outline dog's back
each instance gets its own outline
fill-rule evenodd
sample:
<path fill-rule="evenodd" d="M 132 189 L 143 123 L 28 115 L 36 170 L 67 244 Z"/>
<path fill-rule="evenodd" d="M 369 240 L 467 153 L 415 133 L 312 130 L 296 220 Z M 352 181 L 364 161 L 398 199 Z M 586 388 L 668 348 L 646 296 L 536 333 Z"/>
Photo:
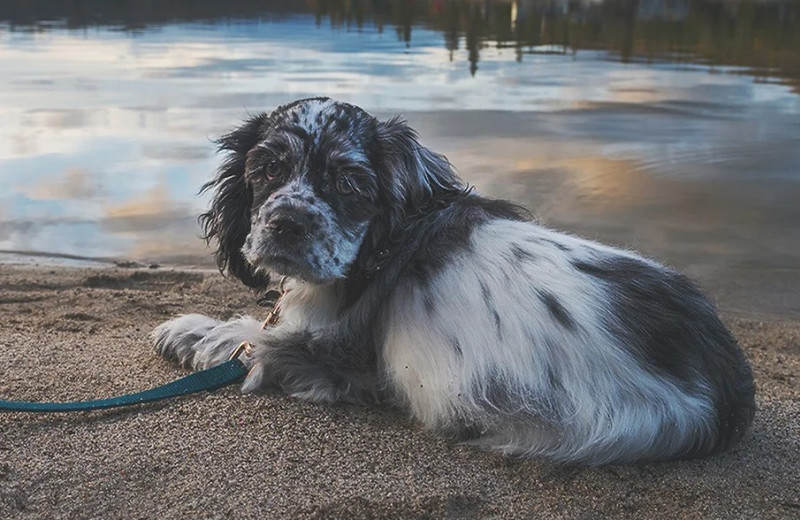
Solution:
<path fill-rule="evenodd" d="M 434 273 L 419 274 L 413 259 L 392 300 L 383 355 L 390 384 L 416 417 L 430 427 L 454 433 L 460 438 L 515 454 L 530 454 L 593 464 L 701 456 L 724 448 L 743 433 L 755 413 L 752 376 L 743 354 L 708 302 L 684 276 L 634 254 L 548 230 L 530 222 L 499 218 L 488 209 L 475 217 L 475 201 L 451 207 L 449 221 L 428 232 L 441 235 L 464 234 L 465 221 L 471 228 L 468 242 L 458 245 L 430 238 L 424 258 L 448 256 L 446 264 Z"/>

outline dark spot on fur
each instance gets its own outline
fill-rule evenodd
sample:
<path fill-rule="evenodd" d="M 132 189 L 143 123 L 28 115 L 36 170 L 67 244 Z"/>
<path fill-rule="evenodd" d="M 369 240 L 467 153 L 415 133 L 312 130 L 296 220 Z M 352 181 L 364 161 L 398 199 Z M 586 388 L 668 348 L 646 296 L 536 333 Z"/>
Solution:
<path fill-rule="evenodd" d="M 409 268 L 409 274 L 418 280 L 421 286 L 425 288 L 429 286 L 433 276 L 433 271 L 427 263 L 423 261 L 416 262 L 413 262 Z"/>
<path fill-rule="evenodd" d="M 513 244 L 511 247 L 511 253 L 515 260 L 519 262 L 531 262 L 535 260 L 536 256 L 530 252 L 525 250 L 517 244 Z"/>
<path fill-rule="evenodd" d="M 572 316 L 558 299 L 553 294 L 548 291 L 540 291 L 538 293 L 540 299 L 544 303 L 552 317 L 557 321 L 565 328 L 569 330 L 574 330 L 576 326 L 575 322 Z"/>
<path fill-rule="evenodd" d="M 556 377 L 556 373 L 551 365 L 548 365 L 546 369 L 547 383 L 550 389 L 555 390 L 561 388 L 560 380 Z"/>
<path fill-rule="evenodd" d="M 429 316 L 433 314 L 435 309 L 435 304 L 432 296 L 426 292 L 423 298 L 423 304 L 425 311 Z"/>
<path fill-rule="evenodd" d="M 546 244 L 553 246 L 562 251 L 571 251 L 571 249 L 567 246 L 554 240 L 534 235 L 526 239 L 527 241 L 535 243 Z"/>
<path fill-rule="evenodd" d="M 336 134 L 342 134 L 349 130 L 350 130 L 350 125 L 347 119 L 344 115 L 343 111 L 337 110 L 334 117 L 328 120 L 325 124 L 325 129 Z"/>
<path fill-rule="evenodd" d="M 295 126 L 287 128 L 287 132 L 295 134 L 298 138 L 305 141 L 311 138 L 307 130 L 301 126 Z"/>
<path fill-rule="evenodd" d="M 501 321 L 500 316 L 496 309 L 492 307 L 491 309 L 495 324 L 496 330 L 497 335 L 499 339 L 502 339 L 502 334 Z"/>
<path fill-rule="evenodd" d="M 489 312 L 492 316 L 496 327 L 496 333 L 499 339 L 502 339 L 502 330 L 501 319 L 494 302 L 493 297 L 489 289 L 484 280 L 479 280 L 483 300 Z"/>
<path fill-rule="evenodd" d="M 573 261 L 572 264 L 576 269 L 586 274 L 600 278 L 605 278 L 611 275 L 608 269 L 599 264 L 595 264 L 584 261 Z"/>
<path fill-rule="evenodd" d="M 489 288 L 483 280 L 480 280 L 479 283 L 481 288 L 482 296 L 485 302 L 491 301 L 492 297 Z"/>
<path fill-rule="evenodd" d="M 454 337 L 450 337 L 449 340 L 451 346 L 459 358 L 463 358 L 463 353 L 460 342 L 458 339 Z"/>

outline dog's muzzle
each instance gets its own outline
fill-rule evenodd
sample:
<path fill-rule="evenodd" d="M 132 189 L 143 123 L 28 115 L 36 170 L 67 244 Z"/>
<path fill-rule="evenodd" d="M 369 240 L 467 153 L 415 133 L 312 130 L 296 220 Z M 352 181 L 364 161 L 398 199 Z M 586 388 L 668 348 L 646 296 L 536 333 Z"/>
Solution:
<path fill-rule="evenodd" d="M 316 227 L 315 220 L 309 212 L 295 210 L 290 212 L 284 211 L 275 214 L 270 218 L 266 224 L 266 228 L 276 242 L 282 245 L 296 244 L 300 242 L 310 240 L 315 227 Z"/>

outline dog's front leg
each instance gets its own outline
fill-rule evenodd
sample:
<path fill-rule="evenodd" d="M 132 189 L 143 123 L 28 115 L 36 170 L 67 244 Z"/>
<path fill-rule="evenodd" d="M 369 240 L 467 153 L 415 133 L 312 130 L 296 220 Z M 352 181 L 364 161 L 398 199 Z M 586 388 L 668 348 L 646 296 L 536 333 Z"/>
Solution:
<path fill-rule="evenodd" d="M 200 370 L 214 366 L 226 361 L 241 342 L 253 340 L 263 334 L 260 322 L 249 316 L 244 316 L 224 322 L 197 314 L 187 314 L 158 325 L 152 334 L 155 351 L 167 360 L 176 362 L 185 367 Z"/>
<path fill-rule="evenodd" d="M 336 341 L 322 338 L 317 334 L 278 327 L 261 332 L 259 339 L 253 343 L 253 351 L 247 355 L 247 361 L 252 367 L 242 387 L 244 393 L 264 387 L 277 387 L 292 396 L 318 403 L 346 402 L 359 404 L 377 401 L 376 371 L 367 350 L 362 352 L 352 341 Z"/>
<path fill-rule="evenodd" d="M 153 332 L 154 346 L 157 353 L 166 359 L 196 370 L 202 370 L 226 361 L 238 345 L 244 341 L 251 343 L 252 351 L 244 353 L 240 358 L 250 370 L 241 389 L 246 393 L 265 387 L 276 387 L 293 396 L 315 402 L 338 402 L 363 403 L 376 401 L 376 372 L 368 350 L 357 348 L 358 343 L 349 339 L 336 341 L 323 338 L 325 334 L 313 334 L 283 324 L 262 330 L 260 322 L 249 316 L 245 316 L 224 322 L 196 314 L 184 315 L 159 325 Z"/>

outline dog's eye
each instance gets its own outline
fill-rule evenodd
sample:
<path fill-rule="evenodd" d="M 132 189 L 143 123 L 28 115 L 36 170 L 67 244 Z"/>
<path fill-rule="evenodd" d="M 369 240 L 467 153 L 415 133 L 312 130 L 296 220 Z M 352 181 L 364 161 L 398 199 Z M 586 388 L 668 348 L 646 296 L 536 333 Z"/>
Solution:
<path fill-rule="evenodd" d="M 339 193 L 345 195 L 353 194 L 356 190 L 351 180 L 348 176 L 344 175 L 338 175 L 336 182 L 336 188 Z"/>
<path fill-rule="evenodd" d="M 264 172 L 268 180 L 275 180 L 281 177 L 283 173 L 283 168 L 281 164 L 278 160 L 273 160 L 264 165 Z"/>

